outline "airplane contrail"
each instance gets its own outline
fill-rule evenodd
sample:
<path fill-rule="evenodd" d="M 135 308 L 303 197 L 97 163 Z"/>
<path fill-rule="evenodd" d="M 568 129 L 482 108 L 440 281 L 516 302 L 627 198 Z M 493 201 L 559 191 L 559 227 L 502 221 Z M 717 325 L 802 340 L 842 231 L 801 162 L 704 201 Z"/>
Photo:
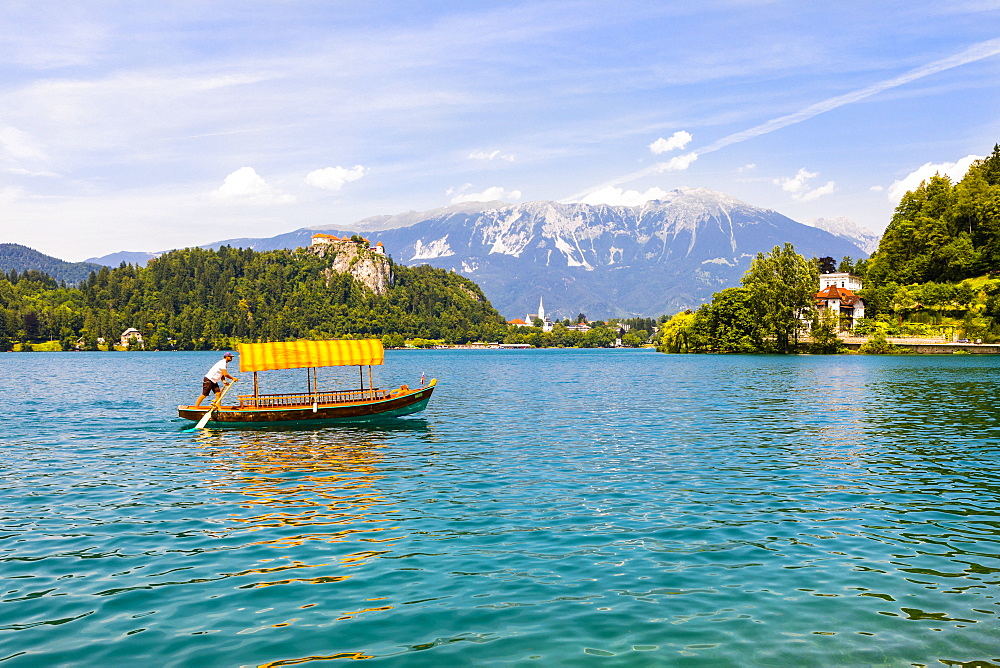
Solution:
<path fill-rule="evenodd" d="M 932 62 L 893 78 L 813 104 L 799 111 L 776 118 L 742 131 L 728 135 L 709 145 L 692 151 L 694 158 L 783 128 L 896 87 L 912 82 L 930 75 L 1000 54 L 1000 37 L 975 44 L 956 54 Z M 627 183 L 649 175 L 668 171 L 669 162 L 660 162 L 641 170 L 618 178 L 586 191 L 572 196 L 562 201 L 575 201 L 595 190 Z"/>

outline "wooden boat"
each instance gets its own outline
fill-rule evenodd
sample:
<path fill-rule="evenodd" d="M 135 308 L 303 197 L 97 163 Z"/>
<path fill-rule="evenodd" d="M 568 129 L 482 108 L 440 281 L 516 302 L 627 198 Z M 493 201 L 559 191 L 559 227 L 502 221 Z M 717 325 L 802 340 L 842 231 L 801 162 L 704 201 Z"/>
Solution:
<path fill-rule="evenodd" d="M 253 372 L 253 394 L 239 395 L 237 404 L 223 405 L 224 397 L 236 382 L 229 383 L 211 405 L 202 406 L 178 406 L 178 416 L 198 422 L 198 426 L 250 426 L 362 422 L 411 414 L 424 410 L 438 381 L 412 389 L 405 385 L 390 390 L 373 386 L 372 366 L 384 364 L 384 350 L 380 339 L 366 340 L 337 340 L 239 344 L 240 372 Z M 307 390 L 299 393 L 260 394 L 258 371 L 300 368 L 307 369 Z M 317 368 L 332 366 L 359 366 L 360 388 L 343 390 L 318 388 Z M 366 388 L 364 369 L 367 365 L 369 382 Z"/>

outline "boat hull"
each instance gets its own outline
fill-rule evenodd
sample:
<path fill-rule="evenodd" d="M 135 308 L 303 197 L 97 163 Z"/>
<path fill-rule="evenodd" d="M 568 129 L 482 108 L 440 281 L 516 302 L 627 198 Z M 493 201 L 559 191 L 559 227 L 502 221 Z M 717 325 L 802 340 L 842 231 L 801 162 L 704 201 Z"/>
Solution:
<path fill-rule="evenodd" d="M 365 422 L 408 415 L 424 410 L 433 392 L 434 384 L 381 400 L 328 404 L 307 405 L 276 408 L 243 408 L 236 406 L 223 406 L 215 410 L 206 426 L 221 427 L 261 426 L 274 425 L 308 425 Z M 178 406 L 178 417 L 197 422 L 203 417 L 209 406 Z"/>

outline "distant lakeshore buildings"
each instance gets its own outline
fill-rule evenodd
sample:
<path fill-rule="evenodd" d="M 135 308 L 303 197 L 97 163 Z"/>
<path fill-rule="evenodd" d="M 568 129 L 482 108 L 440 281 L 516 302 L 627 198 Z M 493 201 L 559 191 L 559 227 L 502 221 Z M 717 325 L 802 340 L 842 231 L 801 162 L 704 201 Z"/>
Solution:
<path fill-rule="evenodd" d="M 865 305 L 863 299 L 857 294 L 863 287 L 861 277 L 845 272 L 836 272 L 819 275 L 820 290 L 814 295 L 814 307 L 820 316 L 828 312 L 834 315 L 841 331 L 851 331 L 865 315 Z M 546 314 L 542 297 L 540 297 L 537 313 L 527 313 L 524 319 L 516 318 L 507 323 L 519 327 L 532 327 L 536 321 L 541 321 L 542 332 L 551 332 L 555 324 Z M 584 321 L 566 326 L 569 331 L 587 332 L 592 328 Z M 811 313 L 802 313 L 802 320 L 806 323 L 811 321 Z M 623 325 L 624 331 L 629 329 L 628 325 Z"/>
<path fill-rule="evenodd" d="M 541 328 L 543 332 L 551 332 L 555 324 L 546 314 L 543 303 L 543 298 L 540 296 L 538 311 L 537 313 L 528 313 L 524 320 L 520 319 L 516 319 L 508 321 L 509 324 L 519 327 L 531 327 L 536 320 L 540 320 L 542 324 Z M 588 332 L 591 328 L 584 320 L 578 323 L 565 326 L 568 331 Z"/>

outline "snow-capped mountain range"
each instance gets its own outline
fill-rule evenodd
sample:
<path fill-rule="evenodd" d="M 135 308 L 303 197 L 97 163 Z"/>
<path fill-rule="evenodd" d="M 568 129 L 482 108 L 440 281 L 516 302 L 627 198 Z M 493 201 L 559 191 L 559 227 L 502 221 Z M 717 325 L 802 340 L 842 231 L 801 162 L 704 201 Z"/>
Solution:
<path fill-rule="evenodd" d="M 845 217 L 821 218 L 809 220 L 806 224 L 826 231 L 857 246 L 870 255 L 877 250 L 881 236 L 856 224 L 853 220 Z"/>
<path fill-rule="evenodd" d="M 774 211 L 757 208 L 728 195 L 703 188 L 681 188 L 662 199 L 631 207 L 542 201 L 511 205 L 498 202 L 450 207 L 420 214 L 412 212 L 393 217 L 383 216 L 360 221 L 349 229 L 322 227 L 304 228 L 267 239 L 233 239 L 209 245 L 213 248 L 226 244 L 260 251 L 307 246 L 315 232 L 346 235 L 361 231 L 374 244 L 381 241 L 394 260 L 407 265 L 426 264 L 453 270 L 477 282 L 499 311 L 510 319 L 537 310 L 539 298 L 544 298 L 546 311 L 558 317 L 572 317 L 581 311 L 592 318 L 630 315 L 657 316 L 699 306 L 718 290 L 736 285 L 755 255 L 789 241 L 804 256 L 867 257 L 867 252 L 858 245 L 815 226 L 802 225 Z"/>

